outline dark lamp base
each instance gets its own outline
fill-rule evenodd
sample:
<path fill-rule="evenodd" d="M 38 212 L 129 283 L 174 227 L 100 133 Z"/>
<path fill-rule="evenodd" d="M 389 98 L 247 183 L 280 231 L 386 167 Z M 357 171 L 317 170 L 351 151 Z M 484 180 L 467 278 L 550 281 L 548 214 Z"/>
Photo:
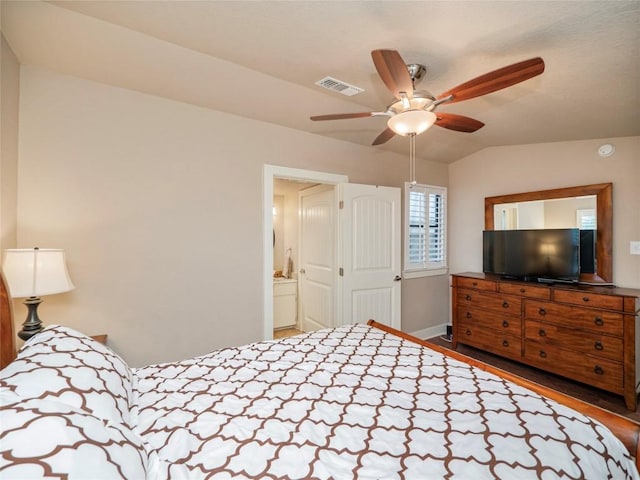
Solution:
<path fill-rule="evenodd" d="M 43 329 L 42 323 L 37 314 L 37 307 L 43 300 L 39 297 L 28 297 L 23 303 L 27 306 L 28 310 L 27 318 L 26 319 L 22 326 L 22 330 L 18 334 L 19 338 L 26 341 Z"/>

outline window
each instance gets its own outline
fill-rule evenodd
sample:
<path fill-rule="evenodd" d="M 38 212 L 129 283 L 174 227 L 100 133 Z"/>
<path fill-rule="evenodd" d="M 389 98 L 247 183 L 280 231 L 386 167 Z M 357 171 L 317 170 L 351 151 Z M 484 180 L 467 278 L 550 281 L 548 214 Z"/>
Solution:
<path fill-rule="evenodd" d="M 433 186 L 405 183 L 405 245 L 404 274 L 405 278 L 413 278 L 421 276 L 447 274 L 446 251 L 446 188 Z"/>
<path fill-rule="evenodd" d="M 596 220 L 597 218 L 595 209 L 576 209 L 577 223 L 578 229 L 585 230 L 597 230 L 597 224 Z"/>

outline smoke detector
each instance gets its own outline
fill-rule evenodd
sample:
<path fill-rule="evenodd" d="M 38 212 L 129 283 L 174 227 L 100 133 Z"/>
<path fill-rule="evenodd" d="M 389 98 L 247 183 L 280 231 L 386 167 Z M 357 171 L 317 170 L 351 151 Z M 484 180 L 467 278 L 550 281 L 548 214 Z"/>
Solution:
<path fill-rule="evenodd" d="M 602 157 L 608 157 L 612 155 L 615 151 L 615 147 L 611 144 L 602 144 L 598 149 L 598 155 Z"/>

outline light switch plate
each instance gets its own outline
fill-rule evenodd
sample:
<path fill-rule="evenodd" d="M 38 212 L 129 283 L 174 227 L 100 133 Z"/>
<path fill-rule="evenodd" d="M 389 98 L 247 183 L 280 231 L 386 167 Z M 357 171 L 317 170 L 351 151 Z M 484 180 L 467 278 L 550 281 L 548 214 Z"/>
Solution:
<path fill-rule="evenodd" d="M 640 241 L 631 241 L 630 244 L 630 254 L 635 255 L 640 255 Z"/>

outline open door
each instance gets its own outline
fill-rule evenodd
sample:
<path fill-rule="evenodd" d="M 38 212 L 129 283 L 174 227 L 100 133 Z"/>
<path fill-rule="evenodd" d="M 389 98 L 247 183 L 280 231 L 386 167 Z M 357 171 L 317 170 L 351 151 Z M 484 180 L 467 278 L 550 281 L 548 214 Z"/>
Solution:
<path fill-rule="evenodd" d="M 308 259 L 313 265 L 307 270 L 305 260 L 298 259 L 298 268 L 304 269 L 303 275 L 298 269 L 298 287 L 302 290 L 305 276 L 310 272 L 314 283 L 312 292 L 299 291 L 299 295 L 311 296 L 313 302 L 306 313 L 299 312 L 299 318 L 309 317 L 306 328 L 312 329 L 366 321 L 371 318 L 400 330 L 401 294 L 400 270 L 401 248 L 400 188 L 348 184 L 347 176 L 268 165 L 264 165 L 263 213 L 264 285 L 263 299 L 264 311 L 264 339 L 273 339 L 273 182 L 275 178 L 324 184 L 332 200 L 317 198 L 318 203 L 313 206 L 310 198 L 306 205 L 317 213 L 326 208 L 323 215 L 332 219 L 327 231 L 318 236 L 310 235 L 319 251 Z M 301 240 L 304 233 L 299 232 L 299 250 L 306 248 Z M 320 189 L 308 192 L 323 195 Z M 304 306 L 306 299 L 298 298 Z M 322 250 L 323 244 L 331 248 Z M 314 222 L 314 228 L 322 223 Z M 326 302 L 319 302 L 324 297 Z"/>
<path fill-rule="evenodd" d="M 342 316 L 341 324 L 364 323 L 370 318 L 385 324 L 401 330 L 401 192 L 399 188 L 354 184 L 341 184 L 339 187 L 340 203 L 341 276 L 340 299 Z"/>
<path fill-rule="evenodd" d="M 308 332 L 336 325 L 335 291 L 336 277 L 336 257 L 337 203 L 334 185 L 319 185 L 299 192 L 299 239 L 300 269 L 298 273 L 300 327 L 303 332 Z"/>

